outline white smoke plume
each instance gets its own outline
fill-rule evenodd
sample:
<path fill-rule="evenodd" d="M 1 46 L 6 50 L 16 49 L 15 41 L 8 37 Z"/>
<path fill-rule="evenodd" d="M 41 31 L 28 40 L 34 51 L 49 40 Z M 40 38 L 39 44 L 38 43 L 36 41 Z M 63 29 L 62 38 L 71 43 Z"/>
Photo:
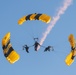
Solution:
<path fill-rule="evenodd" d="M 47 36 L 55 25 L 60 18 L 63 13 L 64 15 L 64 13 L 71 4 L 72 2 L 72 0 L 64 0 L 63 5 L 64 6 L 59 7 L 59 9 L 57 13 L 56 12 L 56 16 L 54 16 L 48 27 L 47 27 L 45 32 L 44 32 L 42 37 L 40 41 L 41 46 L 45 40 Z M 39 46 L 38 49 L 40 48 Z"/>

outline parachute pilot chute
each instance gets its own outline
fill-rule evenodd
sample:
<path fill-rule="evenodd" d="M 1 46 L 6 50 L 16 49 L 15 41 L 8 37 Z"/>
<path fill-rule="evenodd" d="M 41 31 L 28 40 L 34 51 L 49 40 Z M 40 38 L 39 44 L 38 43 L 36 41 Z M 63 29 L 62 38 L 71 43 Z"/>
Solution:
<path fill-rule="evenodd" d="M 51 21 L 51 17 L 46 14 L 45 14 L 33 13 L 35 14 L 31 14 L 24 16 L 18 20 L 18 24 L 21 25 L 26 21 L 29 20 L 41 20 L 42 22 L 49 23 Z"/>
<path fill-rule="evenodd" d="M 9 32 L 3 37 L 2 42 L 2 46 L 4 55 L 8 61 L 12 64 L 19 60 L 20 56 L 19 55 L 13 48 L 10 42 L 10 32 Z"/>
<path fill-rule="evenodd" d="M 65 62 L 69 67 L 74 61 L 74 59 L 76 55 L 76 46 L 74 45 L 76 45 L 74 36 L 72 35 L 74 34 L 70 34 L 68 40 L 70 43 L 71 47 L 71 51 L 66 57 Z"/>

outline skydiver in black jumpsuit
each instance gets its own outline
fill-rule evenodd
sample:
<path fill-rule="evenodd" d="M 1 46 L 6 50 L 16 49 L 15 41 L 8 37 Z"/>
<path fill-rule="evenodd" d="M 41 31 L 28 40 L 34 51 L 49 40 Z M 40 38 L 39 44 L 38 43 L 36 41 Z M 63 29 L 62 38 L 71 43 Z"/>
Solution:
<path fill-rule="evenodd" d="M 46 51 L 50 51 L 52 48 L 52 52 L 54 50 L 52 46 L 49 46 L 45 48 L 44 53 Z"/>
<path fill-rule="evenodd" d="M 40 47 L 40 45 L 36 40 L 34 45 L 33 45 L 35 49 L 36 52 L 39 45 Z"/>
<path fill-rule="evenodd" d="M 27 53 L 29 53 L 28 49 L 30 48 L 26 45 L 23 46 L 23 51 L 25 47 Z"/>

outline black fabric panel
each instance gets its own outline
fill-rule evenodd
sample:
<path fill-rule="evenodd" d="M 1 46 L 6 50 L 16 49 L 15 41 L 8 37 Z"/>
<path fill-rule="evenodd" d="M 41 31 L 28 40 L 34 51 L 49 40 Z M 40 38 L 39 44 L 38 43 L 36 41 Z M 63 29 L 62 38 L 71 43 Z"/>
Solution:
<path fill-rule="evenodd" d="M 35 19 L 39 20 L 39 17 L 43 14 L 37 14 L 35 17 Z"/>
<path fill-rule="evenodd" d="M 10 39 L 7 44 L 2 47 L 3 49 L 3 50 L 7 48 L 10 43 Z"/>
<path fill-rule="evenodd" d="M 28 15 L 26 16 L 26 20 L 30 20 L 30 16 L 33 14 Z"/>
<path fill-rule="evenodd" d="M 71 47 L 72 50 L 75 50 L 75 46 L 74 48 L 72 47 Z"/>
<path fill-rule="evenodd" d="M 3 55 L 6 57 L 8 57 L 10 53 L 14 50 L 11 46 L 6 54 Z"/>
<path fill-rule="evenodd" d="M 72 56 L 71 59 L 73 60 L 75 56 Z"/>

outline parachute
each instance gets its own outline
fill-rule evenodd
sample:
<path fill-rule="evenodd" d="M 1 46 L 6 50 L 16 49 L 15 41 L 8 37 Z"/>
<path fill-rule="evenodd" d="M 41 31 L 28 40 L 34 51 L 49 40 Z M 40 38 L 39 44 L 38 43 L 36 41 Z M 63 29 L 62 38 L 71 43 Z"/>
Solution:
<path fill-rule="evenodd" d="M 69 67 L 74 61 L 74 57 L 76 56 L 76 52 L 75 41 L 73 34 L 70 34 L 68 40 L 70 42 L 71 48 L 72 49 L 70 53 L 66 56 L 65 62 Z"/>
<path fill-rule="evenodd" d="M 41 20 L 42 22 L 49 23 L 51 21 L 51 17 L 46 14 L 41 14 L 37 13 L 39 14 L 35 13 L 33 14 L 31 14 L 24 16 L 18 20 L 18 24 L 21 25 L 26 21 L 29 20 Z"/>
<path fill-rule="evenodd" d="M 9 32 L 3 37 L 2 42 L 2 46 L 4 55 L 8 61 L 12 64 L 19 60 L 20 56 L 19 55 L 13 48 L 10 42 L 10 32 Z"/>

